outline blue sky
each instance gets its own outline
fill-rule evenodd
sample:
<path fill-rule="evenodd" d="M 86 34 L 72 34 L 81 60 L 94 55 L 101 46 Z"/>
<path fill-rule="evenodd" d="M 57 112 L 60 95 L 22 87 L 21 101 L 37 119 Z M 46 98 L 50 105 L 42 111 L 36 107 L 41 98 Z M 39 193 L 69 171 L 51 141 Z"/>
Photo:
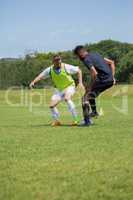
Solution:
<path fill-rule="evenodd" d="M 15 57 L 22 56 L 27 53 L 35 50 L 40 51 L 52 51 L 69 50 L 73 49 L 75 45 L 80 44 L 91 43 L 99 41 L 105 39 L 112 39 L 127 42 L 133 43 L 133 0 L 63 0 L 0 0 L 0 25 L 1 29 L 0 34 L 0 57 Z"/>

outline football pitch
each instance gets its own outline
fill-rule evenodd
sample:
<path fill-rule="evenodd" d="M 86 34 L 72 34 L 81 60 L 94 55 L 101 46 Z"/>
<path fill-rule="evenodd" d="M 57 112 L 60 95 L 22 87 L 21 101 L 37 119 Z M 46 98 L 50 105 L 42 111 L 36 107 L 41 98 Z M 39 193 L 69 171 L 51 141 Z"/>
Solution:
<path fill-rule="evenodd" d="M 71 115 L 67 110 L 67 106 L 62 103 L 59 106 L 61 117 L 62 126 L 53 128 L 49 125 L 51 121 L 51 117 L 48 105 L 52 91 L 51 89 L 43 90 L 35 90 L 31 91 L 25 90 L 1 90 L 0 93 L 0 200 L 133 200 L 133 86 L 123 85 L 116 86 L 102 95 L 98 101 L 98 107 L 102 115 L 99 119 L 94 119 L 94 125 L 90 127 L 72 127 L 68 125 L 72 123 Z M 81 107 L 80 102 L 81 94 L 77 93 L 74 98 L 78 111 L 81 116 Z"/>

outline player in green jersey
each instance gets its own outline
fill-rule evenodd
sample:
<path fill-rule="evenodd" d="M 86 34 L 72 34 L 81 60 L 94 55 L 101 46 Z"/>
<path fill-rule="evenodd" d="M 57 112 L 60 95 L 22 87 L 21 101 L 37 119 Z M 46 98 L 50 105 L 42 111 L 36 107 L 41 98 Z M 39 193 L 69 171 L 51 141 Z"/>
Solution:
<path fill-rule="evenodd" d="M 61 125 L 60 121 L 59 117 L 60 118 L 59 112 L 57 108 L 57 105 L 63 100 L 67 103 L 69 111 L 72 113 L 73 119 L 73 124 L 71 125 L 78 125 L 78 116 L 76 111 L 74 102 L 72 101 L 72 97 L 75 93 L 76 89 L 75 83 L 71 75 L 76 74 L 78 75 L 79 86 L 83 91 L 84 89 L 84 87 L 82 81 L 82 73 L 80 69 L 78 67 L 63 63 L 60 56 L 59 55 L 55 55 L 53 58 L 53 65 L 47 68 L 32 81 L 30 85 L 31 88 L 38 82 L 43 79 L 50 78 L 51 78 L 55 88 L 55 92 L 51 99 L 50 106 L 50 108 L 52 115 L 54 121 L 52 122 L 52 126 L 59 126 Z"/>

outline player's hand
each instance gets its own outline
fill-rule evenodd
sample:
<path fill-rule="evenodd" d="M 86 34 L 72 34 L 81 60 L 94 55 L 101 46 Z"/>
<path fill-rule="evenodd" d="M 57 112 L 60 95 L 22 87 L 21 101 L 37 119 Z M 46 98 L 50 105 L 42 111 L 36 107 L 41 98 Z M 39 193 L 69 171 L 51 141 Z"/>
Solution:
<path fill-rule="evenodd" d="M 29 86 L 31 90 L 35 85 L 36 84 L 32 81 Z"/>

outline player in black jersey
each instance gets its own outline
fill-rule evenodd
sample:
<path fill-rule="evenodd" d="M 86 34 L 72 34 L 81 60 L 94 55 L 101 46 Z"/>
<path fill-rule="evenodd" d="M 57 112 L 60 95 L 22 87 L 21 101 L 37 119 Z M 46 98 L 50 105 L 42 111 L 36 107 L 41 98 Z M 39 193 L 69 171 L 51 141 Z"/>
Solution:
<path fill-rule="evenodd" d="M 91 125 L 91 118 L 99 115 L 97 111 L 96 104 L 96 99 L 99 95 L 101 93 L 107 89 L 111 87 L 115 84 L 115 65 L 114 61 L 110 60 L 111 59 L 103 58 L 100 54 L 96 53 L 93 53 L 89 52 L 82 46 L 77 46 L 74 50 L 74 52 L 84 64 L 88 69 L 90 71 L 91 79 L 91 85 L 86 88 L 86 91 L 84 96 L 82 100 L 82 105 L 84 118 L 84 122 L 83 125 Z M 91 110 L 91 114 L 90 112 Z"/>

